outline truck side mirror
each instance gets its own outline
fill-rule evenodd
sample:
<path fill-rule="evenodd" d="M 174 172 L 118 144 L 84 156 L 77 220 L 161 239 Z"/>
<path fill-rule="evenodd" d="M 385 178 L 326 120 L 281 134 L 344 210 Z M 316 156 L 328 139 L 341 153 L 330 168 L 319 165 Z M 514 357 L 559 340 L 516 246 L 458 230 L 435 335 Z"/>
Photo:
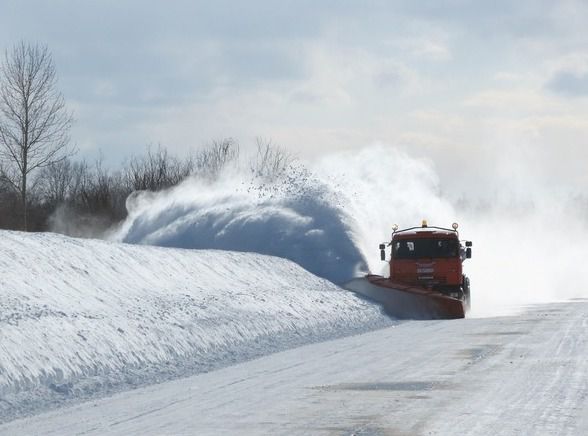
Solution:
<path fill-rule="evenodd" d="M 472 249 L 468 247 L 466 250 L 466 258 L 469 259 L 471 258 L 472 254 Z"/>
<path fill-rule="evenodd" d="M 472 241 L 466 241 L 465 245 L 467 246 L 465 247 L 472 247 Z"/>
<path fill-rule="evenodd" d="M 380 244 L 379 246 L 380 252 L 380 256 L 382 261 L 385 261 L 385 244 Z"/>

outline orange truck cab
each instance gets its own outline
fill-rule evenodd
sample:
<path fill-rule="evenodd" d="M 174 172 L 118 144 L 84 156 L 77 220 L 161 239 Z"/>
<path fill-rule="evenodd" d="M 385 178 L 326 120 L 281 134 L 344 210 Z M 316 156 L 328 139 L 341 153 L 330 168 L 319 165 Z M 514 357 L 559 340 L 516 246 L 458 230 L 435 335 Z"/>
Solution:
<path fill-rule="evenodd" d="M 435 290 L 449 296 L 464 301 L 469 307 L 470 297 L 469 279 L 462 272 L 462 262 L 466 259 L 471 258 L 471 241 L 460 242 L 457 230 L 458 225 L 454 223 L 451 229 L 436 227 L 429 227 L 425 220 L 420 227 L 416 227 L 400 230 L 394 225 L 391 242 L 387 246 L 391 247 L 389 264 L 390 268 L 390 281 L 405 285 L 414 286 Z M 386 244 L 380 244 L 381 260 L 386 260 Z"/>

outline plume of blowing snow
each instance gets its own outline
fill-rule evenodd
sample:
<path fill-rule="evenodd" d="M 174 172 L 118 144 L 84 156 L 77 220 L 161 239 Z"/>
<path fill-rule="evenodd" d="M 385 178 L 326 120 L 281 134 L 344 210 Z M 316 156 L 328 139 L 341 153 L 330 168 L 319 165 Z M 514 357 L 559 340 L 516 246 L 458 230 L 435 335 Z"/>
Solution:
<path fill-rule="evenodd" d="M 338 283 L 346 281 L 358 270 L 366 270 L 365 259 L 354 241 L 349 215 L 338 203 L 331 188 L 302 169 L 293 168 L 284 178 L 270 183 L 262 180 L 250 180 L 250 175 L 241 173 L 233 169 L 214 182 L 190 180 L 171 190 L 158 194 L 140 193 L 130 198 L 127 203 L 129 217 L 115 237 L 125 242 L 184 248 L 219 249 L 262 253 L 290 259 L 317 275 Z"/>
<path fill-rule="evenodd" d="M 129 216 L 113 238 L 124 242 L 188 248 L 247 251 L 289 258 L 313 273 L 339 284 L 368 271 L 386 274 L 386 265 L 379 260 L 378 244 L 389 240 L 391 225 L 397 223 L 401 228 L 416 225 L 425 217 L 433 225 L 448 227 L 456 220 L 460 225 L 460 237 L 474 241 L 474 258 L 465 262 L 465 270 L 472 280 L 473 315 L 504 314 L 506 307 L 585 296 L 588 291 L 577 283 L 577 263 L 584 253 L 588 235 L 585 220 L 571 189 L 563 188 L 557 192 L 517 174 L 518 189 L 512 190 L 508 180 L 462 180 L 464 187 L 491 185 L 492 189 L 469 189 L 470 193 L 446 192 L 432 162 L 413 157 L 395 148 L 379 145 L 357 151 L 330 155 L 317 162 L 292 167 L 275 181 L 252 178 L 251 173 L 230 169 L 214 182 L 189 180 L 170 190 L 159 193 L 137 193 L 127 201 Z M 455 178 L 459 181 L 460 173 L 456 171 Z M 460 185 L 453 180 L 452 186 Z"/>

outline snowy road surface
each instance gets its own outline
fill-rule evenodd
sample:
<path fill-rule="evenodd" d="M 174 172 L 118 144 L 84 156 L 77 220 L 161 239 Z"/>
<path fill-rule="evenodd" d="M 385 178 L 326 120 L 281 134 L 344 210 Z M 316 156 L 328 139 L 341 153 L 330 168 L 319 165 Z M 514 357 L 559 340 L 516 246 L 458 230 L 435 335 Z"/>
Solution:
<path fill-rule="evenodd" d="M 449 321 L 414 321 L 360 335 L 301 347 L 193 377 L 143 388 L 7 424 L 0 428 L 1 434 L 244 434 L 395 435 L 432 434 L 575 435 L 588 434 L 588 300 L 531 307 L 519 316 Z"/>

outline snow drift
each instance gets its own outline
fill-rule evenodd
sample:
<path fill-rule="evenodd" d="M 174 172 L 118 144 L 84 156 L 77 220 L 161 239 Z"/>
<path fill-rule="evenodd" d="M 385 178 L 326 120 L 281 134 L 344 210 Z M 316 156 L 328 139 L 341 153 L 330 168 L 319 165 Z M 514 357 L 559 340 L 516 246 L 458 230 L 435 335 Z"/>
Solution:
<path fill-rule="evenodd" d="M 389 323 L 378 309 L 287 260 L 255 254 L 142 247 L 91 240 L 78 240 L 51 234 L 27 234 L 16 232 L 0 232 L 0 419 L 72 398 L 87 397 L 121 388 L 207 370 L 300 344 L 366 330 Z"/>

